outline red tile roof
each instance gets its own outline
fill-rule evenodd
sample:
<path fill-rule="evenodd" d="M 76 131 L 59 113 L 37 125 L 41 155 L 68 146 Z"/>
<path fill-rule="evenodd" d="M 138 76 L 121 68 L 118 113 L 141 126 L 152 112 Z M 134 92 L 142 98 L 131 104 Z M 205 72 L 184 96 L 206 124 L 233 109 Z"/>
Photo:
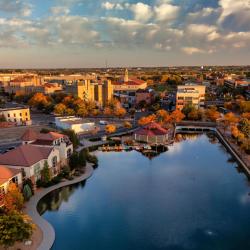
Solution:
<path fill-rule="evenodd" d="M 168 133 L 168 130 L 167 130 L 162 127 L 157 123 L 153 122 L 152 122 L 148 124 L 141 128 L 139 128 L 136 132 L 135 130 L 135 134 L 140 135 L 152 136 L 165 135 Z"/>
<path fill-rule="evenodd" d="M 28 128 L 22 136 L 21 139 L 23 141 L 35 141 L 38 137 L 38 133 L 37 133 L 33 130 L 29 128 L 29 130 Z"/>
<path fill-rule="evenodd" d="M 53 141 L 58 139 L 67 137 L 68 136 L 58 133 L 54 132 L 44 133 L 37 133 L 33 130 L 31 129 L 27 129 L 21 138 L 23 142 L 24 141 L 33 141 L 37 140 L 48 141 Z"/>
<path fill-rule="evenodd" d="M 128 82 L 124 82 L 124 80 L 116 82 L 111 83 L 114 85 L 141 85 L 145 83 L 145 81 L 135 78 L 132 78 L 131 80 L 130 78 Z"/>
<path fill-rule="evenodd" d="M 19 169 L 14 169 L 8 168 L 4 166 L 0 166 L 0 185 L 4 184 L 6 182 L 10 179 L 17 175 L 17 174 L 21 173 L 21 170 Z"/>
<path fill-rule="evenodd" d="M 47 159 L 53 149 L 53 147 L 46 147 L 36 146 L 28 144 L 24 145 L 22 145 L 4 154 L 0 155 L 0 164 L 5 165 L 20 166 L 25 167 L 29 167 L 38 162 L 44 159 Z"/>

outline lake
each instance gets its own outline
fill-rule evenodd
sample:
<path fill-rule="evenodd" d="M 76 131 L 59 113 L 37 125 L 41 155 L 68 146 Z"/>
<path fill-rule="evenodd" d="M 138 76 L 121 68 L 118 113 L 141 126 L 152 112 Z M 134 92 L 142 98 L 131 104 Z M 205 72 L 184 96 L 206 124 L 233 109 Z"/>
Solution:
<path fill-rule="evenodd" d="M 99 165 L 91 178 L 84 182 L 57 190 L 44 197 L 39 203 L 38 208 L 43 217 L 51 223 L 56 232 L 56 238 L 53 248 L 55 250 L 250 250 L 250 187 L 246 176 L 240 170 L 237 163 L 233 161 L 231 156 L 214 136 L 203 135 L 186 135 L 186 139 L 169 146 L 169 150 L 152 159 L 147 158 L 137 151 L 125 152 L 95 152 L 99 160 Z"/>

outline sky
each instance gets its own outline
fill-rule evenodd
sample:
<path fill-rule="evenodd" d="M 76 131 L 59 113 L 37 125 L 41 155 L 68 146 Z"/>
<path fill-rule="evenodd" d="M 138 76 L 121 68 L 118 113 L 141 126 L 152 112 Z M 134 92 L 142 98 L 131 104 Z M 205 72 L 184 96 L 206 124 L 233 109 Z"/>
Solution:
<path fill-rule="evenodd" d="M 109 67 L 120 67 L 201 65 L 250 65 L 250 0 L 111 0 L 107 1 L 95 0 L 0 0 L 0 68 L 62 68 L 104 67 L 106 60 Z"/>

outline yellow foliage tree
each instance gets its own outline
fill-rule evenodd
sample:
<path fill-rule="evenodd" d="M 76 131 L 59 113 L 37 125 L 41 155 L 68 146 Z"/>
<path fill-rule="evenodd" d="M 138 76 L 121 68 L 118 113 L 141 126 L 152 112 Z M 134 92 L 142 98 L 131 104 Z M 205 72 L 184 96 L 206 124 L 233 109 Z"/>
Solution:
<path fill-rule="evenodd" d="M 107 126 L 106 124 L 105 131 L 110 134 L 111 133 L 115 133 L 116 129 L 116 126 L 113 124 L 108 124 Z"/>
<path fill-rule="evenodd" d="M 15 211 L 20 211 L 23 207 L 24 202 L 24 198 L 22 194 L 19 189 L 15 183 L 11 183 L 8 188 L 8 192 L 5 194 L 4 199 L 4 205 L 6 209 L 8 212 Z"/>

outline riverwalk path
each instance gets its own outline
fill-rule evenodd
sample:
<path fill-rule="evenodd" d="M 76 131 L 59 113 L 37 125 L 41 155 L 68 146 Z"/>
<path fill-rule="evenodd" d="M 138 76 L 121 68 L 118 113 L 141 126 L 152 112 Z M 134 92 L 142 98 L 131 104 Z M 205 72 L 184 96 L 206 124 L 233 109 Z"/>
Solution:
<path fill-rule="evenodd" d="M 42 239 L 41 243 L 37 249 L 38 250 L 50 250 L 53 245 L 55 238 L 55 233 L 54 229 L 50 223 L 41 217 L 37 210 L 37 205 L 41 198 L 42 198 L 47 194 L 54 190 L 70 185 L 78 183 L 87 179 L 92 175 L 94 170 L 91 164 L 88 163 L 86 166 L 86 169 L 84 174 L 78 177 L 76 177 L 72 180 L 63 181 L 56 185 L 47 188 L 43 188 L 36 191 L 35 195 L 31 197 L 31 198 L 25 205 L 24 213 L 28 214 L 36 225 L 41 229 L 42 233 Z"/>

